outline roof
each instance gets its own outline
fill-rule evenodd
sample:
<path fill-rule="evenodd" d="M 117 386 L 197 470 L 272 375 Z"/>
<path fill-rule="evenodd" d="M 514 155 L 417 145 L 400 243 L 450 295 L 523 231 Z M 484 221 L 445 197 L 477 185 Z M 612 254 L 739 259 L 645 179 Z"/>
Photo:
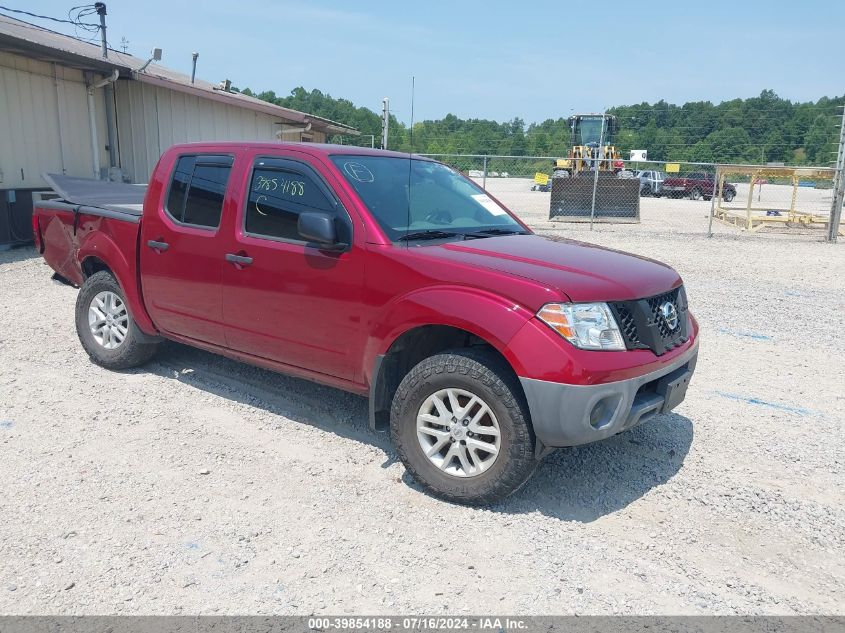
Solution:
<path fill-rule="evenodd" d="M 198 79 L 192 84 L 189 76 L 160 65 L 150 63 L 143 71 L 139 70 L 146 64 L 146 60 L 112 49 L 108 49 L 108 59 L 103 59 L 101 46 L 0 14 L 0 50 L 14 53 L 50 62 L 55 62 L 82 70 L 103 73 L 112 73 L 116 69 L 122 78 L 135 80 L 278 117 L 288 122 L 306 125 L 310 123 L 314 129 L 333 134 L 358 134 L 357 130 L 350 126 L 321 117 L 276 105 L 247 95 L 221 90 L 214 84 Z"/>
<path fill-rule="evenodd" d="M 428 157 L 402 152 L 349 145 L 321 143 L 295 142 L 283 142 L 225 141 L 223 142 L 202 142 L 186 143 L 175 145 L 171 148 L 177 151 L 217 151 L 229 149 L 233 150 L 242 148 L 259 149 L 266 149 L 270 151 L 277 151 L 281 149 L 291 149 L 317 156 L 345 155 L 366 156 L 378 156 L 407 159 L 410 157 L 415 159 L 432 162 L 438 162 Z"/>

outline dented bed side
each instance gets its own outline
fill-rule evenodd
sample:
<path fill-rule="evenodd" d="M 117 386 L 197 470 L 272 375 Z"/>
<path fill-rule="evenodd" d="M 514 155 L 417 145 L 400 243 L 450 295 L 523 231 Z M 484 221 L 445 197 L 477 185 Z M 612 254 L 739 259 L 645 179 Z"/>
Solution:
<path fill-rule="evenodd" d="M 36 233 L 39 237 L 39 249 L 48 265 L 62 278 L 79 287 L 86 278 L 99 270 L 107 269 L 111 271 L 124 291 L 131 314 L 142 331 L 150 335 L 156 335 L 157 331 L 147 313 L 141 297 L 140 279 L 138 273 L 138 242 L 140 235 L 141 215 L 130 210 L 124 211 L 84 205 L 78 205 L 58 200 L 39 202 L 34 209 L 33 222 Z"/>

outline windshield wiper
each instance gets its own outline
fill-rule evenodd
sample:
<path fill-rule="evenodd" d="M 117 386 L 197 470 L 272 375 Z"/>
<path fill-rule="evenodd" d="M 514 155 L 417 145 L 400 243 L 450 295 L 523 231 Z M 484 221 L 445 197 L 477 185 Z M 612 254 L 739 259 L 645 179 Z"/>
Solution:
<path fill-rule="evenodd" d="M 468 232 L 464 234 L 465 238 L 481 238 L 504 235 L 523 235 L 527 234 L 524 230 L 516 229 L 493 228 L 484 230 L 472 232 Z"/>
<path fill-rule="evenodd" d="M 434 229 L 428 229 L 430 230 L 417 231 L 404 234 L 397 239 L 397 241 L 431 240 L 456 237 L 464 239 L 464 235 L 461 233 L 450 232 Z"/>

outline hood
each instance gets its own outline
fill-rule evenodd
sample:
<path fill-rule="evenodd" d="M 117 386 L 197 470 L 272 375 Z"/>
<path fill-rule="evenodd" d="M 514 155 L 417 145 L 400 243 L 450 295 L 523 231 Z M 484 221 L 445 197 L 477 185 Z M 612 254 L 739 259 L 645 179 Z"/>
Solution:
<path fill-rule="evenodd" d="M 446 259 L 465 266 L 476 266 L 533 280 L 551 289 L 556 289 L 574 302 L 607 301 L 639 299 L 660 294 L 682 284 L 681 278 L 671 267 L 658 261 L 578 241 L 532 235 L 517 236 L 512 235 L 448 243 L 436 246 L 423 247 L 427 255 L 440 259 Z"/>

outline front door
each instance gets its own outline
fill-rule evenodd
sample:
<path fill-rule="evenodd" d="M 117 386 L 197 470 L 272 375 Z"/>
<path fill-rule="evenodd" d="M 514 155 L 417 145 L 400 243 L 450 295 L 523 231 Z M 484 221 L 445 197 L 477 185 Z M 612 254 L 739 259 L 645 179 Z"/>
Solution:
<path fill-rule="evenodd" d="M 194 154 L 181 156 L 177 160 L 165 195 L 160 197 L 159 207 L 155 213 L 146 213 L 143 220 L 140 248 L 140 265 L 144 300 L 153 322 L 164 332 L 219 345 L 226 344 L 222 320 L 222 304 L 221 283 L 224 261 L 223 257 L 229 240 L 228 232 L 221 229 L 225 193 L 233 161 L 232 156 Z"/>
<path fill-rule="evenodd" d="M 311 159 L 300 153 L 289 151 L 274 157 L 255 157 L 248 183 L 248 192 L 242 202 L 223 274 L 223 318 L 227 325 L 226 338 L 230 348 L 274 361 L 349 380 L 353 380 L 361 326 L 363 279 L 363 249 L 354 244 L 350 217 Z M 341 250 L 326 250 L 304 241 L 297 231 L 298 216 L 304 212 L 320 212 L 334 216 L 338 236 L 347 246 Z"/>

